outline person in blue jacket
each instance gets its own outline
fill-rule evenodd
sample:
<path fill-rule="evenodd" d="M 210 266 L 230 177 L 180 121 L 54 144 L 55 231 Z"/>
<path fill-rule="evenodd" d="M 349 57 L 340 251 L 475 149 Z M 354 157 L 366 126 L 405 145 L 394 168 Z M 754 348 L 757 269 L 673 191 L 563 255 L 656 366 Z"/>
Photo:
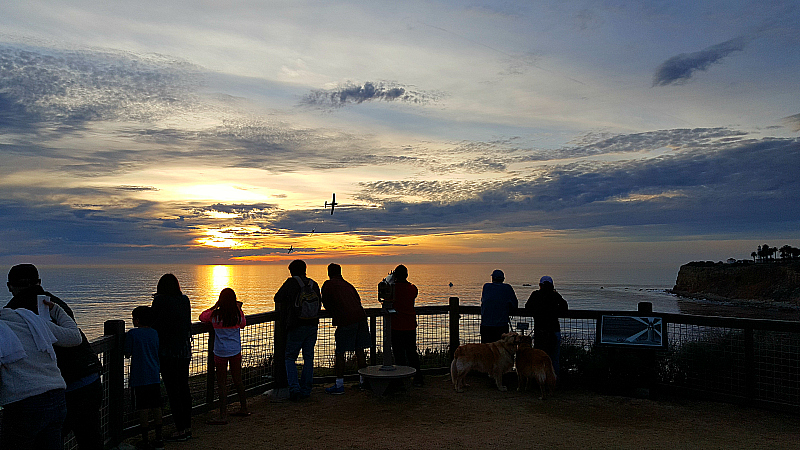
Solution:
<path fill-rule="evenodd" d="M 509 318 L 512 313 L 518 306 L 518 300 L 512 286 L 504 282 L 504 273 L 498 269 L 491 272 L 492 282 L 484 284 L 481 297 L 481 323 L 480 327 L 481 343 L 488 343 L 500 340 L 503 333 L 509 332 Z"/>

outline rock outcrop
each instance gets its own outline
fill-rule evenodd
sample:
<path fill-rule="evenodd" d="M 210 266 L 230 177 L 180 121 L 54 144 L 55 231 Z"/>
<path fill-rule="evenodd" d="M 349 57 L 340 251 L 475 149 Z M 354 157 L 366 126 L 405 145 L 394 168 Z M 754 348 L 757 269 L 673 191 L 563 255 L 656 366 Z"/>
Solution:
<path fill-rule="evenodd" d="M 681 296 L 714 300 L 752 300 L 800 305 L 800 262 L 747 263 L 736 263 L 692 262 L 681 266 L 672 292 Z"/>

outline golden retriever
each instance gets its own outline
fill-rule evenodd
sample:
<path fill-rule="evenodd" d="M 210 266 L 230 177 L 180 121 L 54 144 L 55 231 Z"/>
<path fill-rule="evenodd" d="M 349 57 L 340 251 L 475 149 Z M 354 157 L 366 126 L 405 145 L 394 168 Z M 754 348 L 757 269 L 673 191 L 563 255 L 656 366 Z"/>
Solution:
<path fill-rule="evenodd" d="M 508 390 L 502 383 L 502 377 L 504 373 L 511 371 L 516 350 L 516 343 L 517 333 L 504 333 L 499 341 L 483 344 L 472 343 L 459 346 L 454 353 L 454 358 L 451 364 L 451 379 L 456 392 L 463 392 L 464 382 L 466 375 L 473 370 L 487 373 L 493 377 L 500 392 Z"/>
<path fill-rule="evenodd" d="M 531 336 L 523 336 L 518 336 L 518 347 L 516 355 L 516 370 L 518 377 L 518 391 L 525 391 L 531 379 L 535 379 L 540 388 L 541 394 L 540 399 L 545 399 L 547 390 L 555 388 L 557 378 L 552 363 L 551 358 L 542 350 L 532 348 L 532 340 Z"/>

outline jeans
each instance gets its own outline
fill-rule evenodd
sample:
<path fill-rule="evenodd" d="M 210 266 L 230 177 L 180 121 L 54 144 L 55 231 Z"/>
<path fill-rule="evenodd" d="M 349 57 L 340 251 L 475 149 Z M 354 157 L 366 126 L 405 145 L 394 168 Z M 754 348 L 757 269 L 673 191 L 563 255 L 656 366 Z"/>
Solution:
<path fill-rule="evenodd" d="M 314 348 L 317 338 L 317 324 L 312 325 L 302 325 L 289 330 L 287 334 L 286 344 L 285 361 L 287 377 L 290 393 L 299 394 L 305 396 L 310 395 L 313 382 L 313 372 Z M 303 367 L 299 382 L 296 361 L 301 350 L 303 354 Z"/>
<path fill-rule="evenodd" d="M 55 389 L 4 406 L 2 421 L 2 432 L 0 436 L 0 448 L 17 450 L 30 449 L 42 449 L 63 450 L 63 442 L 61 430 L 67 412 L 64 389 Z"/>
<path fill-rule="evenodd" d="M 162 356 L 160 360 L 160 366 L 162 378 L 169 399 L 170 409 L 174 419 L 176 430 L 180 431 L 191 429 L 191 416 L 192 400 L 189 385 L 189 368 L 191 360 L 188 358 L 175 358 Z"/>
<path fill-rule="evenodd" d="M 560 331 L 555 333 L 556 344 L 551 358 L 552 360 L 554 371 L 558 377 L 560 374 L 560 355 L 561 335 Z"/>
<path fill-rule="evenodd" d="M 557 376 L 559 375 L 560 367 L 560 356 L 561 332 L 542 332 L 540 333 L 534 333 L 534 343 L 533 347 L 545 351 L 552 360 L 553 368 Z"/>
<path fill-rule="evenodd" d="M 422 379 L 420 360 L 416 344 L 416 330 L 391 330 L 392 350 L 396 365 L 402 366 L 409 366 L 416 369 L 414 380 L 421 383 Z"/>
<path fill-rule="evenodd" d="M 66 435 L 73 430 L 80 450 L 103 450 L 104 440 L 101 429 L 101 408 L 103 396 L 103 387 L 99 378 L 90 384 L 66 393 L 67 415 L 63 427 L 62 434 Z"/>

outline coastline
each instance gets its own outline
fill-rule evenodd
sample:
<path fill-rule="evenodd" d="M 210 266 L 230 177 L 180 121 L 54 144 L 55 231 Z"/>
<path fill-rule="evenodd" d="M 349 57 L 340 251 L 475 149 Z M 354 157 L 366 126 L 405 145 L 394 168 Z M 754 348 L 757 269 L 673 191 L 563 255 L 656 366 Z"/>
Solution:
<path fill-rule="evenodd" d="M 800 321 L 800 305 L 785 303 L 778 304 L 773 301 L 744 299 L 731 299 L 712 294 L 694 294 L 668 289 L 664 291 L 675 296 L 679 301 L 680 309 L 686 313 L 706 316 L 710 315 L 726 317 L 735 317 L 774 320 L 785 320 Z"/>

